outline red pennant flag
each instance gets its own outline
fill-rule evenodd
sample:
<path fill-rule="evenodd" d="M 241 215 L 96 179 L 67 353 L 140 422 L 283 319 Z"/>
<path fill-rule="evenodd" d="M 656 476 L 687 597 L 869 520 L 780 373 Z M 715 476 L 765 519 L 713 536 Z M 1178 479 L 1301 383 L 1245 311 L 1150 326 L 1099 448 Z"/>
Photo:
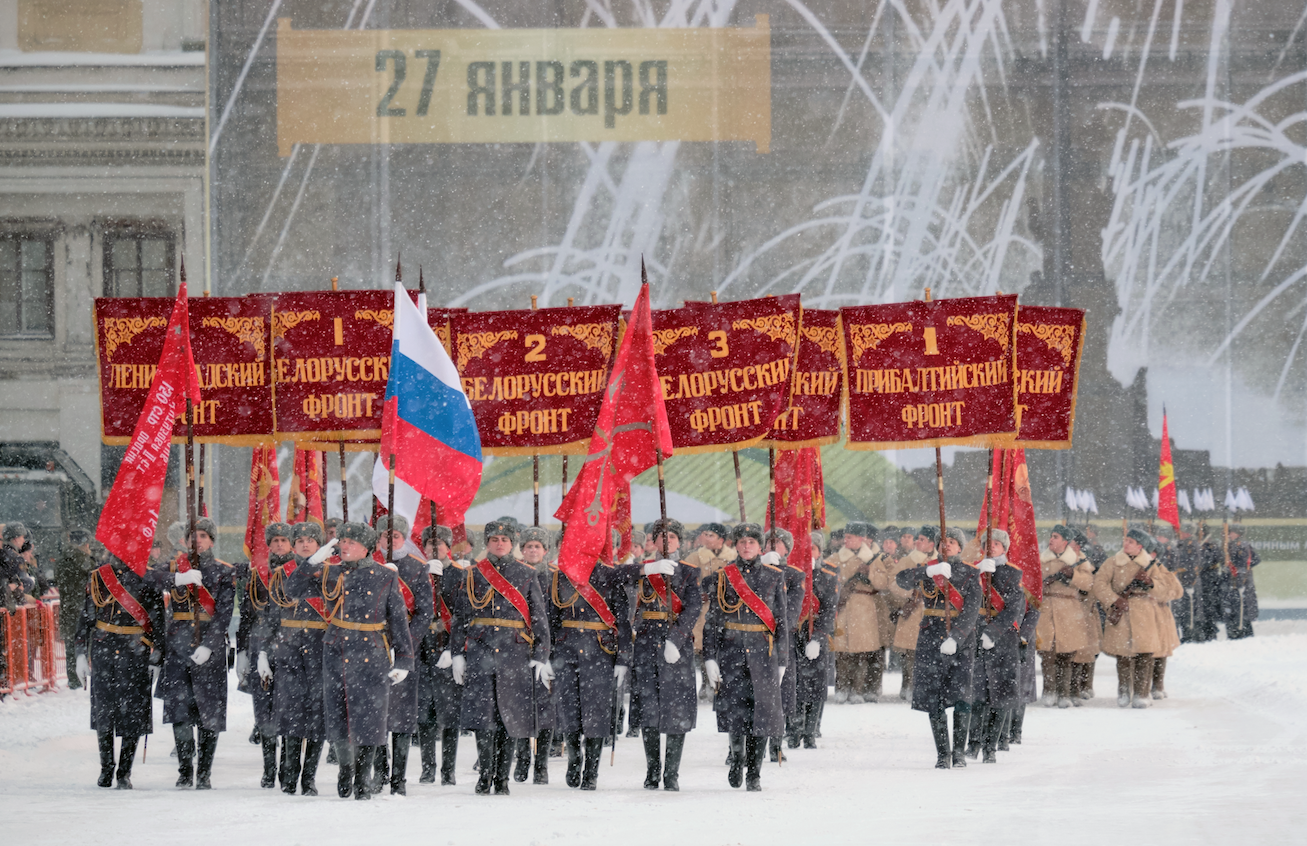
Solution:
<path fill-rule="evenodd" d="M 792 533 L 794 549 L 789 551 L 787 562 L 805 572 L 806 590 L 803 607 L 805 615 L 816 610 L 816 600 L 812 585 L 814 563 L 811 552 L 810 532 L 816 521 L 815 508 L 816 501 L 815 494 L 816 482 L 820 475 L 820 452 L 817 446 L 777 451 L 775 460 L 776 504 L 776 525 Z"/>
<path fill-rule="evenodd" d="M 201 398 L 190 342 L 186 284 L 184 272 L 169 322 L 163 350 L 143 409 L 97 525 L 96 538 L 112 553 L 139 575 L 145 572 L 158 518 L 175 419 L 184 412 L 187 398 L 197 405 Z"/>
<path fill-rule="evenodd" d="M 324 526 L 321 481 L 321 466 L 322 454 L 315 450 L 301 448 L 297 446 L 294 458 L 292 482 L 286 520 L 291 523 L 313 522 L 320 526 Z"/>
<path fill-rule="evenodd" d="M 994 490 L 993 524 L 995 528 L 1006 530 L 1010 537 L 1007 559 L 1022 570 L 1022 587 L 1037 601 L 1043 598 L 1043 585 L 1035 520 L 1028 470 L 1023 448 L 1010 449 L 995 449 L 991 474 Z M 977 536 L 982 546 L 989 510 L 990 493 L 987 488 L 978 524 Z"/>
<path fill-rule="evenodd" d="M 1171 448 L 1169 438 L 1167 416 L 1164 409 L 1159 467 L 1157 518 L 1171 524 L 1179 533 L 1180 523 Z"/>
<path fill-rule="evenodd" d="M 264 532 L 268 524 L 280 521 L 280 484 L 275 445 L 260 445 L 253 448 L 249 487 L 249 498 L 244 550 L 251 564 L 266 584 L 269 577 L 269 553 Z"/>
<path fill-rule="evenodd" d="M 655 367 L 648 284 L 642 285 L 614 362 L 585 463 L 555 515 L 566 527 L 559 558 L 560 569 L 577 586 L 585 584 L 608 542 L 610 520 L 619 488 L 656 463 L 655 449 L 660 447 L 664 456 L 670 456 L 673 449 L 661 386 Z"/>

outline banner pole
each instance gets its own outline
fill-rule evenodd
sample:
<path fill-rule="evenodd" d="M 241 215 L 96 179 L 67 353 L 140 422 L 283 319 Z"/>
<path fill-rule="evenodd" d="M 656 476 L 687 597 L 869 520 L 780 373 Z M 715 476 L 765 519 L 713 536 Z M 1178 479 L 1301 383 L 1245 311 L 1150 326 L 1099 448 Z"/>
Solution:
<path fill-rule="evenodd" d="M 935 460 L 939 517 L 939 540 L 937 546 L 937 559 L 942 562 L 947 560 L 943 547 L 946 539 L 946 512 L 945 505 L 941 447 L 935 446 Z M 946 601 L 944 618 L 947 636 L 951 637 L 951 620 L 947 613 L 947 603 Z M 926 287 L 924 297 L 926 302 L 932 302 L 931 289 Z"/>
<path fill-rule="evenodd" d="M 776 531 L 776 497 L 775 460 L 775 448 L 769 448 L 768 453 L 769 475 L 769 508 L 770 532 Z"/>
<path fill-rule="evenodd" d="M 206 446 L 202 441 L 198 446 L 197 473 L 197 512 L 201 513 L 204 511 L 205 493 L 205 478 Z"/>
<path fill-rule="evenodd" d="M 737 499 L 740 518 L 740 522 L 747 522 L 741 471 L 738 450 L 732 450 L 733 461 L 737 494 Z"/>
<path fill-rule="evenodd" d="M 561 484 L 560 499 L 566 496 L 568 479 L 568 457 L 567 453 L 563 453 L 561 460 Z M 574 297 L 568 297 L 567 304 L 569 308 L 573 306 L 574 302 Z"/>
<path fill-rule="evenodd" d="M 533 454 L 532 458 L 533 472 L 533 526 L 539 527 L 540 502 L 539 479 L 539 473 L 540 467 L 538 454 Z"/>
<path fill-rule="evenodd" d="M 394 557 L 393 539 L 395 520 L 394 508 L 395 488 L 395 456 L 393 452 L 388 456 L 389 474 L 388 480 L 387 527 L 387 563 L 393 563 Z"/>
<path fill-rule="evenodd" d="M 665 480 L 663 454 L 659 445 L 655 447 L 658 475 L 659 500 L 663 558 L 668 559 L 669 553 Z M 676 615 L 671 598 L 672 587 L 669 579 L 667 583 L 667 592 L 666 603 L 669 623 L 675 624 Z"/>
<path fill-rule="evenodd" d="M 343 434 L 338 443 L 339 464 L 341 485 L 342 511 L 342 522 L 349 522 L 349 517 L 347 483 L 347 474 L 345 445 Z"/>
<path fill-rule="evenodd" d="M 993 468 L 995 451 L 992 447 L 988 452 L 989 459 L 988 489 L 986 523 L 985 547 L 981 558 L 988 558 L 992 539 L 992 528 L 994 507 L 995 481 Z"/>
<path fill-rule="evenodd" d="M 199 563 L 197 529 L 196 484 L 194 461 L 194 439 L 193 406 L 190 396 L 186 400 L 186 442 L 184 450 L 187 480 L 187 511 L 191 553 L 190 563 L 195 569 L 199 570 Z M 192 622 L 192 648 L 198 646 L 200 641 L 199 620 L 199 611 L 195 604 L 196 591 L 194 586 L 190 586 L 187 591 L 194 612 Z"/>

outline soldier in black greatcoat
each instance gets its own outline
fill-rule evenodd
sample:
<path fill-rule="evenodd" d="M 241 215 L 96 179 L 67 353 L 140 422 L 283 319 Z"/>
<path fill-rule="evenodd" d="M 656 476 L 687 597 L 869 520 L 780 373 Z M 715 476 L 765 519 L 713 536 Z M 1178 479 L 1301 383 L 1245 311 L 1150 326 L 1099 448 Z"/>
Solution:
<path fill-rule="evenodd" d="M 1172 603 L 1172 611 L 1179 630 L 1181 642 L 1201 642 L 1204 634 L 1201 627 L 1203 607 L 1201 570 L 1202 566 L 1201 548 L 1195 534 L 1195 525 L 1186 521 L 1181 527 L 1178 540 L 1174 545 L 1170 561 L 1165 564 L 1176 576 L 1184 590 L 1184 595 Z"/>
<path fill-rule="evenodd" d="M 548 773 L 547 766 L 555 721 L 557 687 L 553 685 L 546 686 L 538 682 L 535 684 L 534 701 L 537 712 L 534 738 L 520 738 L 515 741 L 515 765 L 513 775 L 515 781 L 524 783 L 533 770 L 535 784 L 548 784 Z M 529 526 L 519 530 L 518 547 L 522 555 L 522 562 L 534 570 L 543 592 L 551 579 L 551 567 L 547 560 L 553 541 L 551 533 L 536 526 Z M 532 764 L 532 740 L 535 744 L 534 768 Z M 556 634 L 551 619 L 550 638 Z M 553 647 L 551 642 L 550 651 L 552 656 Z"/>
<path fill-rule="evenodd" d="M 463 570 L 468 564 L 459 565 L 451 560 L 452 531 L 446 526 L 430 526 L 423 530 L 423 550 L 428 559 L 435 613 L 418 651 L 417 668 L 419 679 L 418 730 L 422 769 L 419 782 L 434 783 L 436 770 L 436 745 L 439 736 L 441 751 L 441 786 L 454 785 L 458 743 L 462 687 L 454 682 L 451 665 L 450 636 L 453 620 L 452 613 L 453 593 L 463 586 Z"/>
<path fill-rule="evenodd" d="M 927 713 L 937 751 L 936 768 L 965 767 L 965 744 L 968 727 L 976 628 L 981 598 L 981 588 L 977 569 L 962 562 L 960 555 L 966 539 L 959 529 L 949 528 L 940 549 L 948 560 L 902 570 L 896 576 L 897 584 L 905 590 L 917 590 L 924 606 L 916 653 L 912 708 Z M 954 707 L 953 747 L 951 757 L 946 711 Z M 926 525 L 920 534 L 934 537 L 938 530 Z"/>
<path fill-rule="evenodd" d="M 1230 523 L 1229 531 L 1228 579 L 1225 583 L 1225 596 L 1222 604 L 1225 611 L 1226 634 L 1229 639 L 1240 639 L 1253 636 L 1253 622 L 1258 618 L 1259 609 L 1253 569 L 1260 564 L 1260 555 L 1252 545 L 1243 540 L 1244 530 L 1242 524 Z"/>
<path fill-rule="evenodd" d="M 786 616 L 792 627 L 801 615 L 806 593 L 806 573 L 789 562 L 790 551 L 793 547 L 793 535 L 785 529 L 776 528 L 768 532 L 764 562 L 780 567 L 785 576 Z M 784 646 L 789 652 L 787 665 L 791 671 L 786 673 L 781 683 L 782 708 L 787 728 L 797 711 L 797 673 L 793 671 L 797 663 L 797 653 L 794 637 L 786 638 Z M 770 738 L 770 761 L 779 762 L 783 756 L 781 735 Z M 814 566 L 820 566 L 820 561 L 814 558 Z"/>
<path fill-rule="evenodd" d="M 237 674 L 241 691 L 251 694 L 255 721 L 255 731 L 259 736 L 262 753 L 263 769 L 260 785 L 264 788 L 275 788 L 277 775 L 277 723 L 275 705 L 275 666 L 270 644 L 278 630 L 281 617 L 280 608 L 271 600 L 270 589 L 271 572 L 293 559 L 290 524 L 273 521 L 264 530 L 268 553 L 267 568 L 261 568 L 252 563 L 240 599 L 240 618 L 237 633 Z"/>
<path fill-rule="evenodd" d="M 402 683 L 415 666 L 407 612 L 396 573 L 372 559 L 377 534 L 364 523 L 342 523 L 338 529 L 340 564 L 326 563 L 334 544 L 324 546 L 284 582 L 286 595 L 299 599 L 322 599 L 329 610 L 328 629 L 324 637 L 322 677 L 325 725 L 328 738 L 335 744 L 339 760 L 338 795 L 344 799 L 352 793 L 357 800 L 371 799 L 370 772 L 377 748 L 386 742 L 388 731 L 388 706 L 391 686 Z"/>
<path fill-rule="evenodd" d="M 983 763 L 996 763 L 998 740 L 1005 722 L 1020 701 L 1020 626 L 1025 614 L 1025 595 L 1021 585 L 1022 573 L 1018 566 L 1008 561 L 1009 534 L 1004 530 L 994 529 L 991 533 L 989 555 L 976 565 L 981 586 L 981 605 L 977 624 L 978 648 L 976 654 L 970 724 L 972 757 L 977 757 L 983 747 Z"/>
<path fill-rule="evenodd" d="M 723 567 L 702 587 L 710 596 L 704 631 L 705 674 L 717 690 L 713 706 L 717 714 L 718 730 L 729 735 L 731 754 L 728 782 L 734 788 L 745 782 L 749 791 L 761 790 L 760 773 L 768 738 L 784 733 L 781 685 L 789 660 L 790 631 L 785 598 L 785 576 L 780 567 L 762 561 L 763 532 L 757 524 L 743 523 L 731 530 L 738 559 Z"/>
<path fill-rule="evenodd" d="M 530 738 L 536 731 L 538 707 L 534 693 L 536 685 L 550 686 L 554 674 L 549 662 L 550 632 L 543 593 L 535 570 L 511 555 L 518 534 L 515 523 L 499 519 L 484 526 L 488 557 L 468 569 L 453 594 L 452 670 L 455 682 L 463 685 L 461 727 L 475 731 L 478 754 L 477 794 L 507 794 L 514 738 Z"/>
<path fill-rule="evenodd" d="M 139 737 L 152 733 L 151 681 L 162 662 L 166 626 L 162 592 L 148 584 L 116 557 L 107 564 L 91 571 L 77 625 L 71 639 L 76 651 L 75 674 L 90 687 L 91 728 L 97 732 L 101 769 L 97 785 L 103 788 L 112 786 L 114 775 L 114 736 L 122 737 L 117 769 L 117 789 L 131 789 L 132 764 Z"/>
<path fill-rule="evenodd" d="M 829 639 L 834 633 L 838 603 L 839 573 L 834 567 L 823 562 L 820 557 L 819 532 L 813 532 L 813 597 L 795 618 L 793 641 L 794 668 L 791 672 L 795 679 L 796 710 L 792 717 L 787 716 L 787 735 L 789 748 L 797 748 L 802 740 L 804 748 L 814 749 L 828 690 L 827 682 L 830 662 Z"/>
<path fill-rule="evenodd" d="M 199 553 L 198 567 L 185 554 L 174 560 L 169 571 L 147 570 L 145 580 L 162 590 L 172 589 L 164 664 L 155 695 L 163 700 L 164 722 L 173 724 L 180 774 L 175 786 L 210 790 L 212 766 L 219 733 L 226 730 L 227 692 L 227 634 L 235 603 L 236 568 L 214 557 L 213 548 L 216 526 L 208 517 L 196 521 L 194 544 Z M 198 763 L 192 768 L 198 745 Z"/>

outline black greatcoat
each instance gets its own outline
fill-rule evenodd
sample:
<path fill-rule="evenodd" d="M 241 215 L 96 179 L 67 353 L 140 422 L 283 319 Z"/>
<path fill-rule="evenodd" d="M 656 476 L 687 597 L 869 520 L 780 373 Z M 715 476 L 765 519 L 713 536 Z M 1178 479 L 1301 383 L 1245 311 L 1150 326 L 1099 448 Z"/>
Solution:
<path fill-rule="evenodd" d="M 501 720 L 511 738 L 524 738 L 534 736 L 539 718 L 541 729 L 547 726 L 549 696 L 535 680 L 530 661 L 550 662 L 550 631 L 543 593 L 535 569 L 509 556 L 501 558 L 490 556 L 486 560 L 520 593 L 527 603 L 527 619 L 485 579 L 476 565 L 465 571 L 452 608 L 454 617 L 453 656 L 464 655 L 466 667 L 461 705 L 461 728 L 477 731 L 493 731 Z M 532 712 L 533 688 L 536 711 Z"/>
<path fill-rule="evenodd" d="M 795 666 L 786 674 L 795 676 L 797 704 L 813 704 L 826 701 L 828 691 L 828 669 L 830 660 L 829 641 L 834 632 L 838 602 L 839 579 L 837 570 L 820 562 L 814 562 L 813 587 L 818 604 L 809 635 L 809 617 L 798 617 L 794 630 L 794 644 Z M 821 647 L 817 660 L 809 660 L 806 656 L 806 647 L 810 639 L 818 641 Z"/>
<path fill-rule="evenodd" d="M 163 649 L 166 626 L 162 594 L 115 558 L 112 569 L 123 588 L 145 609 L 151 628 L 150 634 L 144 632 L 139 622 L 114 600 L 98 571 L 92 570 L 74 634 L 76 653 L 87 655 L 91 666 L 90 695 L 90 724 L 98 732 L 111 732 L 120 737 L 135 737 L 152 733 L 151 679 L 149 673 L 149 659 L 153 648 Z"/>
<path fill-rule="evenodd" d="M 286 595 L 284 582 L 301 567 L 310 567 L 305 558 L 297 556 L 273 572 L 270 581 L 271 591 L 278 615 L 266 615 L 277 627 L 269 642 L 269 658 L 274 671 L 273 686 L 276 734 L 320 741 L 326 739 L 323 705 L 323 641 L 328 625 L 325 618 L 305 600 L 292 598 Z"/>
<path fill-rule="evenodd" d="M 553 645 L 552 656 L 556 676 L 554 684 L 558 707 L 558 728 L 565 733 L 579 732 L 590 738 L 609 736 L 612 731 L 612 704 L 615 665 L 630 667 L 632 662 L 632 634 L 625 580 L 611 567 L 598 562 L 588 580 L 615 618 L 615 628 L 610 628 L 584 598 L 578 594 L 569 580 L 555 566 L 550 577 L 549 619 Z"/>
<path fill-rule="evenodd" d="M 408 617 L 408 627 L 411 641 L 416 646 L 420 645 L 430 630 L 434 614 L 434 599 L 427 562 L 408 554 L 394 563 L 398 577 L 411 591 L 415 605 Z M 413 671 L 406 679 L 391 689 L 388 713 L 388 730 L 393 733 L 410 734 L 416 732 L 418 720 L 419 692 L 422 683 L 417 673 Z"/>
<path fill-rule="evenodd" d="M 784 735 L 785 724 L 782 706 L 780 668 L 789 666 L 789 645 L 792 640 L 787 614 L 784 574 L 781 569 L 755 559 L 749 562 L 741 558 L 735 562 L 746 584 L 771 610 L 774 620 L 774 631 L 767 630 L 760 617 L 745 604 L 727 578 L 727 567 L 710 576 L 703 587 L 709 596 L 704 632 L 704 659 L 718 662 L 722 677 L 713 705 L 720 732 L 767 737 Z"/>
<path fill-rule="evenodd" d="M 1002 709 L 1015 708 L 1019 703 L 1019 649 L 1021 637 L 1020 626 L 1025 614 L 1025 595 L 1021 585 L 1021 569 L 1002 556 L 994 559 L 998 565 L 994 574 L 978 573 L 982 588 L 986 580 L 990 579 L 1004 606 L 1001 611 L 994 608 L 987 593 L 982 591 L 981 611 L 978 617 L 974 689 L 974 702 L 987 702 L 991 708 Z M 988 634 L 994 644 L 993 648 L 985 649 L 981 640 L 982 634 Z"/>
<path fill-rule="evenodd" d="M 249 564 L 245 579 L 245 586 L 240 595 L 240 618 L 237 631 L 237 651 L 247 653 L 249 664 L 245 677 L 239 680 L 239 690 L 251 694 L 256 727 L 262 735 L 269 736 L 277 734 L 277 718 L 275 704 L 275 689 L 276 653 L 270 648 L 279 626 L 281 609 L 272 601 L 269 588 L 272 570 L 293 559 L 293 555 L 283 556 L 269 555 L 269 581 L 266 585 L 256 568 Z M 265 686 L 257 671 L 257 658 L 260 651 L 268 652 L 270 664 L 274 671 L 274 680 Z"/>
<path fill-rule="evenodd" d="M 192 588 L 174 589 L 176 562 L 168 570 L 147 570 L 144 580 L 162 590 L 172 590 L 164 663 L 155 696 L 163 700 L 163 722 L 184 725 L 198 724 L 211 731 L 225 731 L 227 710 L 227 634 L 235 603 L 236 570 L 232 565 L 216 559 L 210 551 L 199 554 L 202 584 L 214 598 L 215 610 L 212 619 L 193 596 Z M 202 665 L 197 665 L 190 659 L 197 645 L 193 643 L 194 624 L 198 614 L 199 644 L 209 648 L 212 656 Z"/>
<path fill-rule="evenodd" d="M 785 577 L 784 581 L 786 601 L 786 616 L 792 627 L 801 615 L 806 591 L 806 576 L 801 569 L 786 563 L 782 568 Z M 790 668 L 782 681 L 781 688 L 783 714 L 789 716 L 795 712 L 797 695 L 797 674 L 795 670 L 798 658 L 795 648 L 796 639 L 792 636 L 781 642 L 788 646 L 789 654 L 787 666 Z"/>
<path fill-rule="evenodd" d="M 1174 549 L 1167 547 L 1161 561 L 1177 578 L 1185 591 L 1184 595 L 1171 603 L 1173 615 L 1179 628 L 1182 642 L 1190 642 L 1200 637 L 1199 632 L 1203 619 L 1202 581 L 1200 575 L 1202 560 L 1200 548 L 1193 538 L 1179 540 Z"/>
<path fill-rule="evenodd" d="M 918 590 L 925 610 L 919 633 L 914 668 L 913 709 L 931 713 L 971 701 L 973 659 L 976 642 L 976 628 L 981 596 L 978 571 L 955 557 L 950 562 L 952 575 L 949 581 L 962 597 L 964 607 L 959 611 L 948 601 L 948 591 L 937 588 L 933 579 L 926 575 L 926 565 L 906 569 L 897 573 L 896 582 L 904 590 Z M 940 647 L 949 636 L 957 642 L 957 652 L 951 656 L 940 653 Z M 945 616 L 947 612 L 952 629 L 946 628 Z"/>
<path fill-rule="evenodd" d="M 443 575 L 434 578 L 433 591 L 437 598 L 433 619 L 421 644 L 418 657 L 419 700 L 418 705 L 419 722 L 434 721 L 442 729 L 456 729 L 460 725 L 462 687 L 454 682 L 452 668 L 437 668 L 440 655 L 447 650 L 452 651 L 450 629 L 454 626 L 453 609 L 458 593 L 465 588 L 465 572 L 447 561 Z"/>
<path fill-rule="evenodd" d="M 395 572 L 366 557 L 362 561 L 300 566 L 284 584 L 287 595 L 296 598 L 323 597 L 330 612 L 329 626 L 323 639 L 322 679 L 325 729 L 329 741 L 360 746 L 379 746 L 386 743 L 391 681 L 387 676 L 392 667 L 390 651 L 394 651 L 393 668 L 414 671 L 413 646 L 408 627 L 408 617 Z"/>
<path fill-rule="evenodd" d="M 694 667 L 693 631 L 702 603 L 698 569 L 694 564 L 684 561 L 677 563 L 676 572 L 669 577 L 671 593 L 680 599 L 682 607 L 674 622 L 670 621 L 667 607 L 643 574 L 644 561 L 615 567 L 620 577 L 637 582 L 634 625 L 632 701 L 639 703 L 638 714 L 632 714 L 632 719 L 640 727 L 654 728 L 664 734 L 684 734 L 695 728 L 697 717 L 697 685 Z M 676 664 L 667 664 L 664 655 L 664 645 L 669 639 L 681 654 Z"/>

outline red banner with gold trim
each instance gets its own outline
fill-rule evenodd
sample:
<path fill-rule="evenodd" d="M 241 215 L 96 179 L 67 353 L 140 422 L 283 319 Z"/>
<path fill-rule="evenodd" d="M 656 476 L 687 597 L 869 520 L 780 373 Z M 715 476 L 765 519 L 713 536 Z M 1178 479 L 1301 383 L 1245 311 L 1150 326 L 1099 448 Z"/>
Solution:
<path fill-rule="evenodd" d="M 655 358 L 676 451 L 690 453 L 742 448 L 757 445 L 768 436 L 774 422 L 788 408 L 794 377 L 794 367 L 802 318 L 799 294 L 724 303 L 689 303 L 683 308 L 652 312 Z"/>
<path fill-rule="evenodd" d="M 1072 445 L 1079 370 L 1084 338 L 1085 312 L 1079 309 L 1020 305 L 1017 316 L 1016 335 L 1017 445 L 1028 448 L 1067 449 Z"/>
<path fill-rule="evenodd" d="M 1010 444 L 1016 433 L 1015 380 L 1017 296 L 1007 295 L 841 308 L 848 403 L 848 447 L 852 449 L 890 449 L 949 445 L 990 446 Z"/>
<path fill-rule="evenodd" d="M 839 439 L 844 377 L 838 311 L 803 309 L 799 345 L 795 368 L 794 388 L 789 407 L 775 422 L 763 445 L 783 449 L 814 447 L 835 442 Z"/>
<path fill-rule="evenodd" d="M 450 317 L 453 358 L 478 425 L 483 453 L 498 455 L 553 453 L 586 453 L 608 382 L 608 370 L 617 342 L 620 305 L 605 305 L 455 314 Z"/>

